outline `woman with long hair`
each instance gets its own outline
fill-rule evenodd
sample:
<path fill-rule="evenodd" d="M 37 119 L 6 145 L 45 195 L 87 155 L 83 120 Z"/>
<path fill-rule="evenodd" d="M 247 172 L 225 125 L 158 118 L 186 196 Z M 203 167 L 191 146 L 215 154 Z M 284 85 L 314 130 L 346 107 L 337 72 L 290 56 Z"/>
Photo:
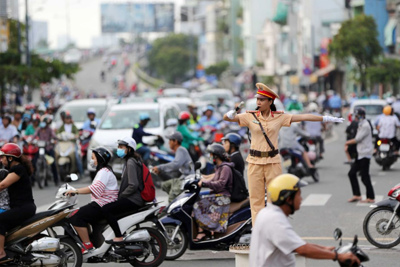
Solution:
<path fill-rule="evenodd" d="M 94 248 L 89 238 L 89 234 L 88 232 L 87 225 L 95 223 L 103 218 L 103 214 L 102 207 L 117 200 L 118 192 L 118 183 L 115 175 L 110 165 L 108 165 L 112 155 L 105 147 L 99 147 L 92 150 L 92 158 L 89 163 L 92 167 L 96 169 L 96 175 L 91 185 L 86 187 L 66 192 L 66 195 L 79 194 L 91 194 L 92 202 L 80 208 L 78 212 L 71 218 L 71 223 L 74 227 L 80 237 L 85 248 L 82 248 L 82 254 Z"/>
<path fill-rule="evenodd" d="M 0 264 L 2 264 L 13 260 L 7 256 L 4 248 L 6 232 L 19 225 L 26 220 L 35 215 L 36 209 L 34 202 L 31 185 L 29 177 L 33 172 L 33 168 L 31 162 L 26 157 L 22 155 L 22 152 L 19 146 L 13 143 L 6 143 L 0 150 L 0 159 L 2 164 L 9 172 L 5 179 L 0 182 L 0 191 L 7 189 L 8 191 L 10 203 L 10 209 L 0 214 Z"/>
<path fill-rule="evenodd" d="M 123 241 L 123 234 L 119 228 L 117 215 L 122 213 L 131 211 L 132 213 L 136 211 L 144 205 L 144 201 L 141 196 L 140 192 L 143 188 L 142 173 L 142 160 L 139 154 L 136 153 L 136 143 L 134 139 L 130 137 L 126 137 L 118 141 L 117 156 L 125 160 L 121 178 L 120 188 L 118 194 L 118 200 L 103 207 L 103 213 L 108 223 L 115 233 L 115 238 L 112 240 L 108 240 L 105 242 L 110 243 Z"/>
<path fill-rule="evenodd" d="M 257 99 L 257 110 L 244 113 L 237 115 L 235 110 L 228 111 L 224 116 L 224 120 L 238 123 L 241 127 L 248 127 L 251 134 L 252 139 L 250 152 L 247 158 L 248 166 L 248 183 L 253 226 L 254 225 L 257 213 L 265 206 L 265 199 L 266 189 L 271 181 L 276 177 L 282 173 L 281 160 L 278 148 L 278 138 L 280 127 L 289 127 L 292 122 L 311 121 L 336 122 L 343 122 L 344 118 L 339 118 L 327 116 L 321 116 L 309 114 L 286 114 L 282 111 L 277 111 L 274 102 L 275 98 L 280 98 L 275 92 L 262 83 L 256 83 L 258 90 L 256 95 Z"/>

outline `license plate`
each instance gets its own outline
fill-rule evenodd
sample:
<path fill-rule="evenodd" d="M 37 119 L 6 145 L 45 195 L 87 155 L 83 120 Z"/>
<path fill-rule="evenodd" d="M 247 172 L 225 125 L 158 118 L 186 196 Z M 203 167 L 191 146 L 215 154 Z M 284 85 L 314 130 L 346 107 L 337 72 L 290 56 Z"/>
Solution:
<path fill-rule="evenodd" d="M 312 145 L 309 145 L 309 151 L 315 151 L 316 148 L 314 144 L 310 144 Z"/>
<path fill-rule="evenodd" d="M 113 164 L 112 168 L 113 166 L 113 171 L 117 173 L 122 173 L 123 164 Z"/>
<path fill-rule="evenodd" d="M 390 149 L 390 145 L 388 144 L 381 144 L 379 148 L 380 151 L 384 152 L 388 152 Z"/>

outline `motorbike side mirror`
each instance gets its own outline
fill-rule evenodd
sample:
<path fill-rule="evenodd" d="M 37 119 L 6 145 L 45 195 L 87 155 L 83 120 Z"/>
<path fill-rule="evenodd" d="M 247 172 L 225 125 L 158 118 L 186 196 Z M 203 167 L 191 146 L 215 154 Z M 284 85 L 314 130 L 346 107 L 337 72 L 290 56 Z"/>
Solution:
<path fill-rule="evenodd" d="M 336 228 L 334 231 L 333 235 L 335 240 L 337 241 L 338 240 L 342 237 L 342 232 L 340 228 Z"/>
<path fill-rule="evenodd" d="M 356 234 L 354 237 L 353 243 L 353 247 L 357 246 L 358 242 L 358 237 Z"/>
<path fill-rule="evenodd" d="M 201 162 L 197 161 L 194 166 L 195 170 L 197 170 L 201 168 L 202 164 Z"/>

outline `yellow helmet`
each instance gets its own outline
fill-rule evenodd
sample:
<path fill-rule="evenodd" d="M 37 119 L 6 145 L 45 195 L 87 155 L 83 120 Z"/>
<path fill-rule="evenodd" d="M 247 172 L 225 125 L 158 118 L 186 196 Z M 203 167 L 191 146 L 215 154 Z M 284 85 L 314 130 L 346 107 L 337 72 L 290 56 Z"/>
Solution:
<path fill-rule="evenodd" d="M 298 191 L 300 187 L 303 187 L 307 185 L 307 183 L 300 180 L 297 176 L 290 174 L 282 174 L 277 177 L 270 182 L 267 189 L 268 195 L 268 199 L 274 204 L 279 206 L 284 204 L 287 198 Z"/>
<path fill-rule="evenodd" d="M 392 114 L 392 107 L 389 105 L 388 105 L 383 108 L 383 112 L 384 114 L 389 116 L 390 115 Z"/>

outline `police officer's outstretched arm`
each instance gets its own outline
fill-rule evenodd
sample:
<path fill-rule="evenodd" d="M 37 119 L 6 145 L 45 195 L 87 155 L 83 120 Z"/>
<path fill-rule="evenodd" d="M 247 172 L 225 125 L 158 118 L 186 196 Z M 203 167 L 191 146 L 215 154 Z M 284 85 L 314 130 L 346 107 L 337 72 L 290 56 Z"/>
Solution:
<path fill-rule="evenodd" d="M 311 121 L 333 122 L 343 123 L 344 121 L 344 119 L 330 116 L 322 116 L 310 114 L 294 114 L 293 116 L 292 114 L 291 122 Z"/>
<path fill-rule="evenodd" d="M 225 115 L 224 113 L 223 120 L 233 122 L 239 123 L 239 117 L 237 115 L 235 110 L 232 110 L 228 111 Z"/>
<path fill-rule="evenodd" d="M 333 248 L 334 247 L 326 247 L 315 244 L 307 243 L 306 244 L 295 249 L 295 252 L 302 256 L 309 258 L 318 259 L 331 259 L 335 261 L 344 262 L 347 260 L 351 260 L 351 265 L 352 267 L 354 263 L 360 264 L 360 260 L 353 254 L 351 252 L 340 254 L 337 253 Z"/>

